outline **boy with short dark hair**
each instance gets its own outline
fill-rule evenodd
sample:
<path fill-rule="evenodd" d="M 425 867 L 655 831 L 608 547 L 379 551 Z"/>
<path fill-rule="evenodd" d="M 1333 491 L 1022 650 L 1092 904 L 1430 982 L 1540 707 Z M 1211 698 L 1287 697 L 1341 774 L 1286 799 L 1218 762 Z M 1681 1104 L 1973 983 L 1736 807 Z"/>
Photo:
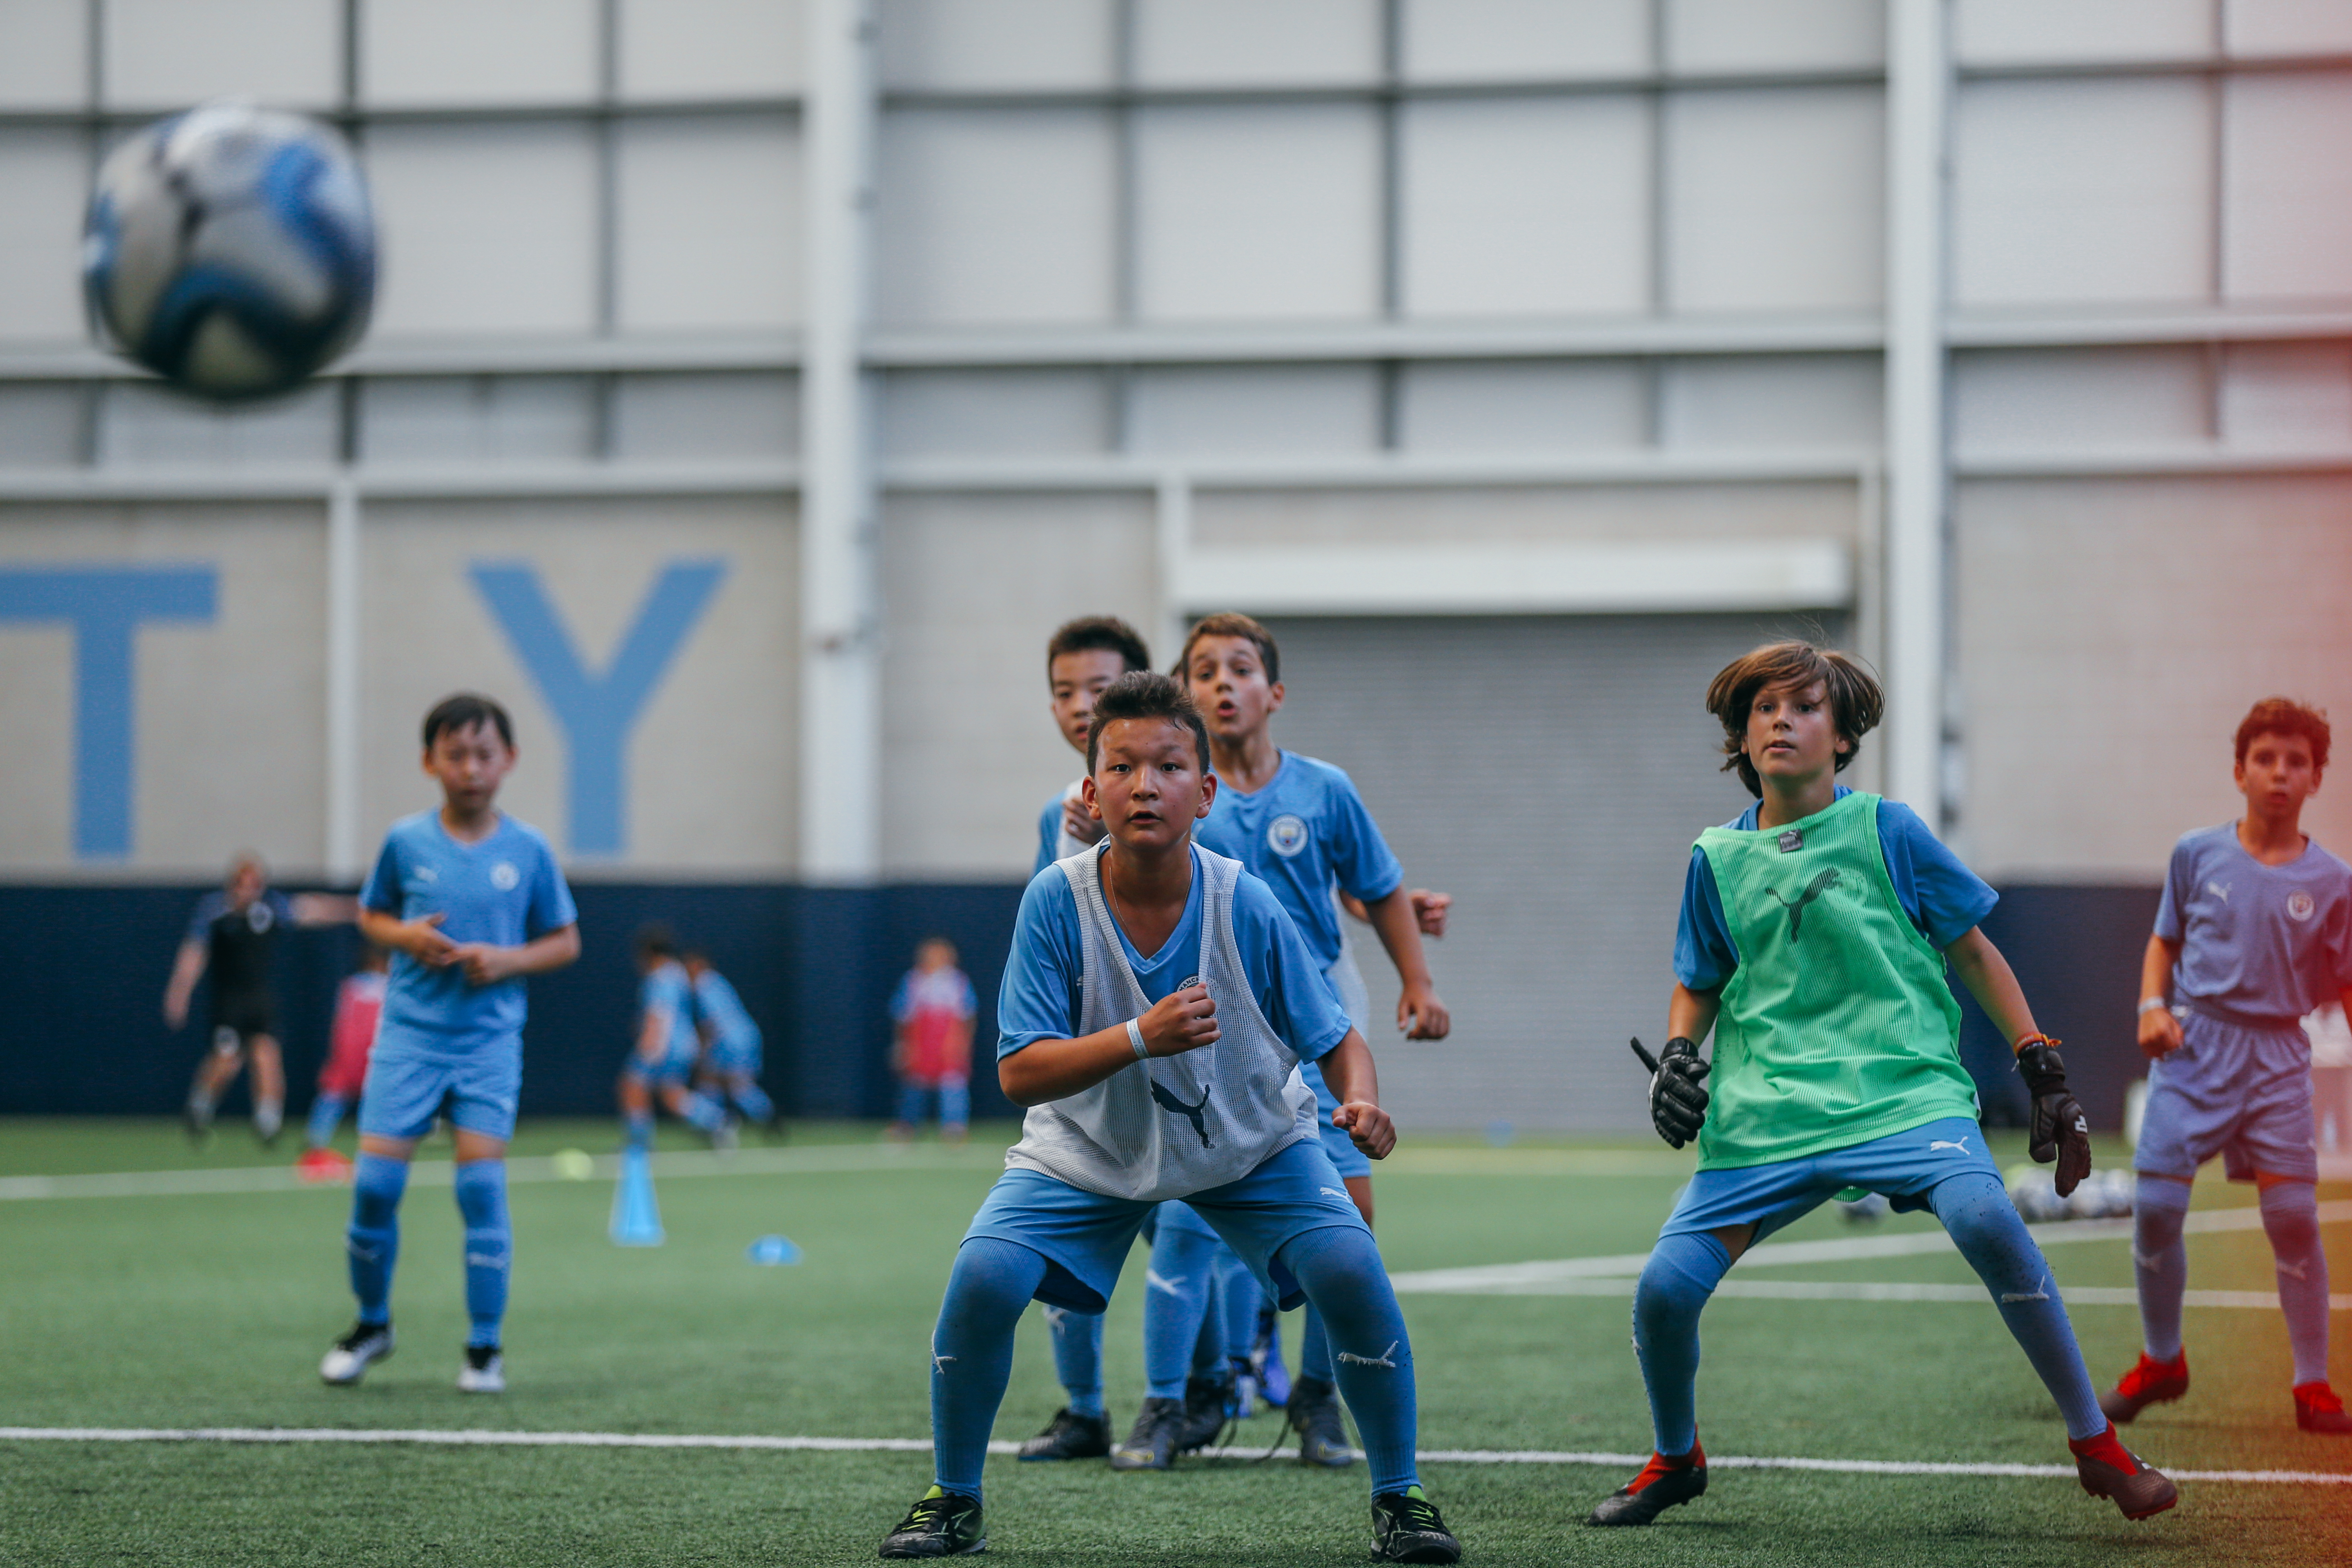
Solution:
<path fill-rule="evenodd" d="M 1675 1148 L 1696 1138 L 1699 1165 L 1665 1224 L 1637 1285 L 1633 1332 L 1656 1433 L 1652 1461 L 1591 1513 L 1592 1525 L 1640 1525 L 1706 1492 L 1708 1475 L 1694 1422 L 1699 1313 L 1725 1273 L 1746 1249 L 1849 1187 L 1884 1194 L 1897 1209 L 1932 1211 L 1995 1299 L 2003 1320 L 2060 1406 L 2082 1486 L 2137 1520 L 2174 1506 L 2173 1483 L 2123 1447 L 2099 1407 L 2054 1281 L 1983 1146 L 1972 1083 L 1957 1054 L 1960 1014 L 1945 976 L 1948 961 L 2012 1046 L 2032 1097 L 2032 1154 L 2057 1163 L 2057 1191 L 2069 1194 L 2090 1171 L 2089 1134 L 2053 1041 L 2039 1032 L 2011 968 L 1978 926 L 1998 900 L 1907 808 L 1835 783 L 1883 711 L 1877 682 L 1846 656 L 1786 641 L 1759 647 L 1717 675 L 1706 704 L 1724 727 L 1727 761 L 1759 804 L 1696 840 L 1686 871 L 1666 1047 L 1652 1066 L 1651 1110 L 1660 1134 Z M 1711 1066 L 1697 1052 L 1711 1029 L 1717 1040 Z"/>
<path fill-rule="evenodd" d="M 471 1328 L 457 1386 L 467 1393 L 504 1390 L 500 1334 L 512 1247 L 503 1159 L 518 1110 L 527 978 L 567 965 L 579 956 L 576 906 L 545 837 L 496 808 L 496 794 L 516 761 L 510 719 L 496 701 L 463 693 L 438 703 L 424 720 L 422 769 L 442 787 L 443 805 L 394 824 L 360 898 L 362 934 L 395 954 L 359 1110 L 360 1148 L 347 1247 L 358 1321 L 324 1356 L 320 1373 L 328 1384 L 352 1385 L 394 1348 L 389 1302 L 398 1244 L 397 1215 L 415 1144 L 441 1114 L 454 1128 L 456 1198 L 464 1221 L 465 1293 Z"/>
<path fill-rule="evenodd" d="M 1040 1432 L 1022 1444 L 1020 1458 L 1038 1462 L 1103 1458 L 1111 1450 L 1102 1370 L 1103 1323 L 1099 1317 L 1047 1304 L 1043 1309 L 1053 1342 L 1057 1376 L 1067 1400 Z M 1096 700 L 1113 681 L 1150 666 L 1149 648 L 1131 625 L 1112 616 L 1078 616 L 1058 626 L 1047 642 L 1047 669 L 1051 711 L 1064 740 L 1082 756 L 1087 752 Z M 1038 819 L 1038 846 L 1032 874 L 1101 841 L 1103 826 L 1084 805 L 1082 774 L 1047 803 Z"/>
<path fill-rule="evenodd" d="M 2230 1180 L 2254 1182 L 2294 1362 L 2292 1397 L 2302 1430 L 2352 1434 L 2352 1420 L 2327 1379 L 2330 1281 L 2318 1224 L 2310 1046 L 2299 1020 L 2330 1000 L 2352 1004 L 2352 869 L 2300 830 L 2300 810 L 2320 786 L 2332 739 L 2325 713 L 2279 697 L 2255 703 L 2234 734 L 2234 781 L 2247 805 L 2238 821 L 2186 834 L 2176 846 L 2144 963 L 2137 1039 L 2153 1065 L 2136 1156 L 2135 1246 L 2145 1347 L 2138 1362 L 2101 1402 L 2113 1420 L 2127 1424 L 2150 1404 L 2177 1401 L 2189 1386 L 2181 1323 L 2188 1266 L 2182 1230 L 2198 1165 L 2219 1152 Z"/>
<path fill-rule="evenodd" d="M 618 1089 L 627 1147 L 645 1150 L 652 1145 L 656 1102 L 690 1124 L 716 1148 L 731 1147 L 736 1140 L 722 1106 L 695 1090 L 691 1083 L 702 1053 L 690 979 L 673 935 L 666 925 L 651 924 L 638 930 L 633 946 L 641 977 L 636 1039 L 622 1070 Z"/>
<path fill-rule="evenodd" d="M 1363 1037 L 1339 1013 L 1295 927 L 1264 883 L 1192 839 L 1217 791 L 1202 721 L 1174 680 L 1140 671 L 1107 688 L 1096 705 L 1085 801 L 1108 832 L 1103 846 L 1040 871 L 1024 893 L 999 1007 L 999 1075 L 1008 1098 L 1029 1108 L 1022 1138 L 961 1245 L 929 1351 L 937 1481 L 881 1546 L 883 1558 L 949 1556 L 984 1549 L 980 1479 L 991 1427 L 1009 1376 L 1015 1323 L 1032 1298 L 1100 1313 L 1144 1216 L 1162 1199 L 1186 1199 L 1280 1300 L 1313 1299 L 1327 1315 L 1371 1463 L 1376 1561 L 1451 1563 L 1461 1551 L 1420 1488 L 1414 1468 L 1414 1372 L 1409 1337 L 1372 1238 L 1324 1153 L 1296 1064 L 1318 1058 L 1342 1102 L 1335 1121 L 1370 1156 L 1386 1157 L 1395 1142 Z"/>
<path fill-rule="evenodd" d="M 1422 945 L 1422 935 L 1442 935 L 1450 897 L 1404 886 L 1402 871 L 1347 773 L 1331 764 L 1276 747 L 1269 730 L 1285 700 L 1278 646 L 1267 628 L 1249 616 L 1229 613 L 1208 616 L 1191 627 L 1177 668 L 1207 725 L 1220 793 L 1197 834 L 1202 845 L 1235 858 L 1270 886 L 1315 955 L 1351 1023 L 1370 1029 L 1370 998 L 1339 915 L 1343 904 L 1373 927 L 1401 979 L 1395 1026 L 1410 1039 L 1438 1040 L 1450 1033 L 1450 1013 L 1434 990 Z M 1300 1436 L 1302 1462 L 1343 1468 L 1354 1460 L 1340 1417 L 1325 1326 L 1310 1305 L 1286 1417 Z M 1368 1225 L 1372 1219 L 1370 1165 L 1330 1121 L 1338 1104 L 1312 1062 L 1301 1073 L 1318 1100 L 1321 1141 Z M 1207 1239 L 1179 1209 L 1163 1217 L 1155 1252 L 1168 1278 L 1204 1274 L 1191 1259 Z M 1189 1351 L 1191 1314 L 1169 1311 L 1160 1346 L 1147 1340 L 1147 1363 L 1168 1375 Z M 1218 1411 L 1197 1411 L 1187 1437 L 1199 1436 Z M 1250 1346 L 1230 1346 L 1234 1356 L 1247 1356 Z"/>

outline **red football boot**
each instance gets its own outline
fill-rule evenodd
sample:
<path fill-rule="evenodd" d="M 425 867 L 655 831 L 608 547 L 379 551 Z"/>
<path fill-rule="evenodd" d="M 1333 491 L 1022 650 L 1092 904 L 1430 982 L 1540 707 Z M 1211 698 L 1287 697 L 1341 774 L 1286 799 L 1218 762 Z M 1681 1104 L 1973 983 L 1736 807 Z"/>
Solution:
<path fill-rule="evenodd" d="M 296 1171 L 299 1179 L 306 1183 L 322 1184 L 349 1183 L 352 1178 L 353 1162 L 332 1149 L 321 1147 L 308 1149 L 296 1161 Z"/>
<path fill-rule="evenodd" d="M 2103 1433 L 2084 1440 L 2069 1440 L 2069 1447 L 2076 1458 L 2079 1482 L 2092 1496 L 2111 1498 L 2127 1520 L 2142 1520 L 2174 1507 L 2179 1498 L 2174 1482 L 2122 1446 L 2112 1425 Z"/>
<path fill-rule="evenodd" d="M 1707 1470 L 1704 1454 L 1696 1438 L 1690 1454 L 1671 1459 L 1654 1453 L 1639 1475 L 1596 1505 L 1586 1522 L 1598 1526 L 1631 1526 L 1650 1524 L 1665 1508 L 1686 1502 L 1703 1495 L 1707 1487 Z"/>
<path fill-rule="evenodd" d="M 2343 1400 L 2325 1380 L 2296 1385 L 2293 1390 L 2298 1426 L 2305 1431 L 2330 1434 L 2352 1434 L 2352 1417 L 2347 1415 Z"/>
<path fill-rule="evenodd" d="M 2190 1384 L 2185 1348 L 2172 1362 L 2158 1362 L 2143 1352 L 2136 1365 L 2125 1374 L 2115 1390 L 2099 1396 L 2103 1412 L 2116 1425 L 2127 1425 L 2150 1404 L 2175 1402 L 2184 1395 Z"/>

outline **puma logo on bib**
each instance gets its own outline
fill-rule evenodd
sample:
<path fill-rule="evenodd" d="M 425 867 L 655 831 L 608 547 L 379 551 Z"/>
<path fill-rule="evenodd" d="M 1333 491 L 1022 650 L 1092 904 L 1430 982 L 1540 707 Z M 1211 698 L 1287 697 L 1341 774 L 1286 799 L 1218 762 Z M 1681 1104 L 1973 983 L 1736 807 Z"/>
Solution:
<path fill-rule="evenodd" d="M 1809 883 L 1793 902 L 1786 899 L 1775 889 L 1765 889 L 1787 910 L 1790 942 L 1801 941 L 1802 914 L 1806 907 L 1842 882 L 1842 873 L 1839 868 L 1832 867 L 1822 871 Z"/>
<path fill-rule="evenodd" d="M 1214 1146 L 1205 1131 L 1204 1111 L 1210 1094 L 1209 1087 L 1203 1084 L 1201 1100 L 1195 1104 L 1187 1104 L 1161 1085 L 1157 1079 L 1152 1079 L 1150 1091 L 1154 1101 L 1165 1110 L 1185 1117 L 1191 1123 L 1204 1150 Z"/>

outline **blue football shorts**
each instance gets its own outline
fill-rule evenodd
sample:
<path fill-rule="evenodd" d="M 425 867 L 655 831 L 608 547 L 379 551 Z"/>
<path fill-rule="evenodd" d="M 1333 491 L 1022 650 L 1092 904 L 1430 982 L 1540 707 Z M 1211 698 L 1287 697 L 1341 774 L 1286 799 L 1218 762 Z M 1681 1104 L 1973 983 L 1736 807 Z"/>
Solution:
<path fill-rule="evenodd" d="M 762 1069 L 762 1038 L 756 1033 L 744 1037 L 724 1037 L 713 1043 L 709 1049 L 708 1060 L 713 1070 L 729 1074 L 743 1074 L 757 1079 Z"/>
<path fill-rule="evenodd" d="M 446 1040 L 403 1028 L 387 1021 L 379 1026 L 360 1099 L 358 1123 L 362 1134 L 400 1139 L 423 1137 L 437 1115 L 446 1115 L 455 1126 L 503 1141 L 511 1138 L 515 1125 L 521 1073 L 521 1040 L 519 1035 L 491 1037 L 452 1051 Z"/>
<path fill-rule="evenodd" d="M 1348 1132 L 1333 1125 L 1331 1118 L 1340 1105 L 1314 1062 L 1300 1064 L 1302 1079 L 1316 1097 L 1318 1129 L 1322 1146 L 1337 1173 L 1343 1178 L 1366 1177 L 1371 1173 L 1371 1160 L 1355 1144 Z"/>
<path fill-rule="evenodd" d="M 1797 1220 L 1844 1189 L 1858 1188 L 1885 1194 L 1898 1212 L 1925 1209 L 1936 1186 L 1955 1176 L 1977 1173 L 2001 1184 L 2001 1173 L 1984 1148 L 1983 1130 L 1969 1117 L 1948 1117 L 1858 1144 L 1764 1165 L 1696 1171 L 1661 1231 L 1661 1236 L 1703 1233 L 1734 1226 L 1753 1225 L 1757 1242 Z"/>
<path fill-rule="evenodd" d="M 1095 1194 L 1034 1170 L 1017 1168 L 1005 1171 L 975 1215 L 963 1239 L 987 1237 L 1024 1247 L 1045 1258 L 1049 1267 L 1034 1298 L 1047 1305 L 1090 1314 L 1105 1311 L 1129 1248 L 1155 1204 Z M 1370 1233 L 1318 1142 L 1303 1139 L 1286 1147 L 1237 1181 L 1187 1195 L 1181 1205 L 1229 1246 L 1285 1310 L 1305 1301 L 1301 1286 L 1278 1259 L 1283 1247 L 1301 1234 L 1339 1226 Z M 1169 1223 L 1178 1211 L 1163 1208 L 1160 1223 Z"/>
<path fill-rule="evenodd" d="M 2219 1152 L 2230 1180 L 2251 1181 L 2258 1171 L 2305 1182 L 2317 1179 L 2309 1042 L 2299 1026 L 2255 1028 L 2190 1009 L 2182 1019 L 2183 1047 L 2149 1066 L 2149 1090 L 2133 1165 L 2140 1172 L 2189 1182 L 2201 1163 Z"/>

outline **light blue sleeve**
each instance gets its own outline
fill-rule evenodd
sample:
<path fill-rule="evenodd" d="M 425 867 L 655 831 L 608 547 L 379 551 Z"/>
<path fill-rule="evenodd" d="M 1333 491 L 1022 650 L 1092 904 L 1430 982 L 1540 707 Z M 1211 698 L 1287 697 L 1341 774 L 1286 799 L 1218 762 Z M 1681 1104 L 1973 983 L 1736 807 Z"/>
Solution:
<path fill-rule="evenodd" d="M 1065 875 L 1051 869 L 1036 875 L 1024 891 L 1000 991 L 998 1058 L 1010 1056 L 1039 1039 L 1076 1038 L 1083 967 L 1082 945 L 1076 901 Z"/>
<path fill-rule="evenodd" d="M 1062 799 L 1058 795 L 1047 804 L 1039 819 L 1039 843 L 1032 876 L 1055 863 L 1059 842 L 1059 825 L 1062 809 Z"/>
<path fill-rule="evenodd" d="M 2154 928 L 2154 934 L 2164 942 L 2178 943 L 2185 939 L 2184 911 L 2195 880 L 2194 849 L 2189 838 L 2185 837 L 2177 843 L 2171 857 Z"/>
<path fill-rule="evenodd" d="M 536 852 L 524 927 L 530 940 L 576 923 L 578 918 L 575 903 L 551 847 L 543 838 L 534 837 Z"/>
<path fill-rule="evenodd" d="M 1328 804 L 1333 873 L 1342 891 L 1369 902 L 1389 896 L 1402 883 L 1402 870 L 1350 779 L 1340 770 L 1333 769 Z"/>
<path fill-rule="evenodd" d="M 1981 922 L 1999 902 L 1999 896 L 1937 839 L 1911 806 L 1882 800 L 1877 812 L 1878 831 L 1890 878 L 1907 915 L 1935 948 L 1944 950 Z"/>
<path fill-rule="evenodd" d="M 402 909 L 402 882 L 396 837 L 388 835 L 360 896 L 361 907 L 371 910 L 399 915 Z"/>
<path fill-rule="evenodd" d="M 1739 955 L 1729 931 L 1711 866 L 1703 850 L 1694 846 L 1688 864 L 1674 952 L 1674 970 L 1680 984 L 1695 992 L 1712 992 L 1727 982 L 1738 967 Z"/>
<path fill-rule="evenodd" d="M 1269 888 L 1256 877 L 1244 874 L 1236 884 L 1234 900 L 1234 935 L 1252 991 L 1267 1023 L 1302 1061 L 1318 1060 L 1344 1039 L 1352 1026 L 1326 978 L 1290 917 Z"/>

